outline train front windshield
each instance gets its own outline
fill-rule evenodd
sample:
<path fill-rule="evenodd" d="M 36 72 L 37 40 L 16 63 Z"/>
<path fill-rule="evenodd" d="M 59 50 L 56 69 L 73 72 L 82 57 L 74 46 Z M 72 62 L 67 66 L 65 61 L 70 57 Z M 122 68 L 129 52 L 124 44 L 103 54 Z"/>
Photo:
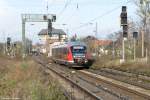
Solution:
<path fill-rule="evenodd" d="M 86 47 L 84 46 L 73 46 L 72 49 L 72 53 L 75 54 L 85 54 L 86 52 Z"/>

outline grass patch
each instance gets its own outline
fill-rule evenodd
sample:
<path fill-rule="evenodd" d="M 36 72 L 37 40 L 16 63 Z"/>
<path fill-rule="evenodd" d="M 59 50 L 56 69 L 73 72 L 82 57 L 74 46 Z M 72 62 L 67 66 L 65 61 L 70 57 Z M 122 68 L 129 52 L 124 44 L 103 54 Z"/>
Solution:
<path fill-rule="evenodd" d="M 50 76 L 44 74 L 44 73 L 39 64 L 36 63 L 32 60 L 31 59 L 23 61 L 19 60 L 20 61 L 16 60 L 1 59 L 0 65 L 2 63 L 5 65 L 4 67 L 0 66 L 0 72 L 4 72 L 2 73 L 4 74 L 0 73 L 0 99 L 4 97 L 8 97 L 10 98 L 12 97 L 19 98 L 22 100 L 66 100 L 65 96 L 63 94 L 60 90 L 59 88 L 59 84 L 56 81 L 52 80 Z M 5 71 L 1 71 L 6 67 Z M 51 79 L 51 81 L 48 80 Z M 5 61 L 2 61 L 3 60 Z"/>
<path fill-rule="evenodd" d="M 120 64 L 120 60 L 119 59 L 115 60 L 112 59 L 108 56 L 104 56 L 102 57 L 97 57 L 92 67 L 90 68 L 94 69 L 109 68 L 110 68 L 122 71 L 129 72 L 137 74 L 141 74 L 145 75 L 150 76 L 150 63 L 147 63 L 135 62 L 132 60 L 128 60 L 124 63 Z"/>
<path fill-rule="evenodd" d="M 34 100 L 63 100 L 67 99 L 63 96 L 61 95 L 63 95 L 61 91 L 60 93 L 60 89 L 56 86 L 58 85 L 54 85 L 54 83 L 50 83 L 48 86 L 43 88 L 43 85 L 41 83 L 37 83 L 35 84 L 31 84 L 35 86 L 31 86 L 31 93 L 32 97 L 30 97 Z"/>
<path fill-rule="evenodd" d="M 28 63 L 24 62 L 22 63 L 21 64 L 21 68 L 23 69 L 27 69 L 28 67 Z"/>

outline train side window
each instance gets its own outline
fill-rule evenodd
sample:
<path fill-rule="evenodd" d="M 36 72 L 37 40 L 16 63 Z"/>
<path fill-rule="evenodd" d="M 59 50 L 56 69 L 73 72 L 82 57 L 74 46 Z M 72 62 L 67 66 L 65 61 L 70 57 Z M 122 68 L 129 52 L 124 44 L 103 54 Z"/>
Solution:
<path fill-rule="evenodd" d="M 63 47 L 62 50 L 63 55 L 65 52 Z"/>
<path fill-rule="evenodd" d="M 59 48 L 59 57 L 61 57 L 62 52 L 62 48 Z"/>
<path fill-rule="evenodd" d="M 66 52 L 66 48 L 64 48 L 64 54 L 68 53 Z"/>
<path fill-rule="evenodd" d="M 66 53 L 67 55 L 69 51 L 67 47 L 66 49 Z"/>
<path fill-rule="evenodd" d="M 61 48 L 60 51 L 61 55 L 63 52 L 63 48 Z"/>
<path fill-rule="evenodd" d="M 69 52 L 69 48 L 67 48 L 67 55 Z"/>

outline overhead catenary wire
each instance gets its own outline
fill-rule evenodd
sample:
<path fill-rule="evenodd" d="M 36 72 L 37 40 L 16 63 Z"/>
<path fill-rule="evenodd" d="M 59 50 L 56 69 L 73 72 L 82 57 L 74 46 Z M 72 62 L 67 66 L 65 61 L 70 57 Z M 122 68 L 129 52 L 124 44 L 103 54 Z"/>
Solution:
<path fill-rule="evenodd" d="M 69 14 L 71 15 L 67 18 L 65 18 L 64 22 L 63 20 L 64 23 L 67 22 L 67 25 L 71 23 L 69 23 L 73 18 L 74 16 L 77 12 L 79 8 L 78 3 L 77 4 L 75 7 L 75 8 L 74 12 L 72 9 L 72 14 Z"/>
<path fill-rule="evenodd" d="M 47 1 L 47 6 L 46 4 L 47 14 L 49 11 L 49 5 L 53 6 L 51 5 L 53 4 L 55 0 L 51 0 L 51 3 L 49 4 L 48 0 Z"/>
<path fill-rule="evenodd" d="M 117 10 L 123 5 L 120 5 L 108 11 L 103 14 L 96 17 L 88 21 L 88 22 L 76 27 L 72 28 L 72 30 L 77 30 L 88 25 L 90 23 L 98 19 L 110 14 L 116 10 Z M 125 2 L 125 4 L 127 4 L 133 0 L 127 0 L 129 1 Z"/>
<path fill-rule="evenodd" d="M 59 17 L 57 18 L 58 21 L 58 18 L 60 18 L 60 17 L 66 9 L 70 4 L 72 0 L 67 0 L 64 7 L 63 8 L 58 14 Z"/>

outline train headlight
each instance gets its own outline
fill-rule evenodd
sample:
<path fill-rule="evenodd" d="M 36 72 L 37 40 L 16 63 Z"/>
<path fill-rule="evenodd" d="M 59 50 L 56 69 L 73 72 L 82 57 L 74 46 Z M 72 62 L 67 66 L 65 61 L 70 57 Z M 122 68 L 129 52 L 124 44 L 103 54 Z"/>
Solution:
<path fill-rule="evenodd" d="M 89 61 L 86 59 L 85 62 L 86 63 Z"/>

